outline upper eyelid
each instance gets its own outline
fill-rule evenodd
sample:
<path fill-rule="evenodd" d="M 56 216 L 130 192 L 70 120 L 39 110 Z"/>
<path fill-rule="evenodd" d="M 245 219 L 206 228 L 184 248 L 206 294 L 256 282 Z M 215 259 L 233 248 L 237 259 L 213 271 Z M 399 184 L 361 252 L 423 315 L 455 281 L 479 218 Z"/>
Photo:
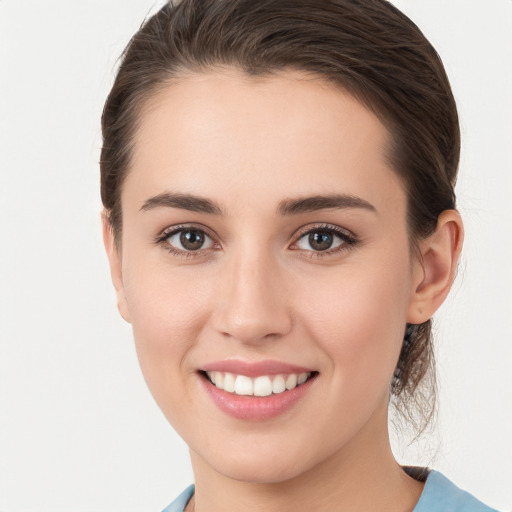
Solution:
<path fill-rule="evenodd" d="M 296 241 L 309 233 L 321 230 L 331 231 L 336 234 L 343 235 L 350 238 L 356 239 L 356 235 L 351 231 L 343 227 L 328 223 L 320 223 L 316 224 L 308 224 L 300 228 L 295 232 L 294 236 L 294 240 Z"/>
<path fill-rule="evenodd" d="M 195 223 L 186 223 L 170 226 L 169 226 L 160 232 L 157 236 L 157 240 L 161 240 L 167 238 L 172 235 L 178 232 L 188 230 L 186 229 L 201 231 L 214 240 L 218 239 L 214 232 L 207 227 L 201 224 Z"/>

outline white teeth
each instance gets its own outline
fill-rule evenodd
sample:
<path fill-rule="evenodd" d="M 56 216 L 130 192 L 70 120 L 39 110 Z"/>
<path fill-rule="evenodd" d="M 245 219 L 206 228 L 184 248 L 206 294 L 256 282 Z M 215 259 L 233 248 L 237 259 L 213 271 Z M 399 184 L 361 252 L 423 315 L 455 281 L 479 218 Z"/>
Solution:
<path fill-rule="evenodd" d="M 214 372 L 215 378 L 214 382 L 216 386 L 222 389 L 224 385 L 224 374 L 221 372 Z"/>
<path fill-rule="evenodd" d="M 227 372 L 214 371 L 212 372 L 206 372 L 212 383 L 218 388 L 228 392 L 243 396 L 254 396 L 263 397 L 281 393 L 287 390 L 291 390 L 304 383 L 312 374 L 307 372 L 299 374 L 277 375 L 264 375 L 253 378 L 243 375 L 237 375 Z"/>
<path fill-rule="evenodd" d="M 274 379 L 272 385 L 272 389 L 275 394 L 281 393 L 286 390 L 285 381 L 283 376 L 281 375 L 277 375 Z"/>
<path fill-rule="evenodd" d="M 302 373 L 298 376 L 297 380 L 297 384 L 300 385 L 307 381 L 308 375 L 308 373 Z"/>
<path fill-rule="evenodd" d="M 223 389 L 228 392 L 232 392 L 231 393 L 235 392 L 235 377 L 234 375 L 230 373 L 226 373 L 224 376 L 224 380 L 222 389 Z"/>
<path fill-rule="evenodd" d="M 296 387 L 297 385 L 297 375 L 295 374 L 290 374 L 287 378 L 285 383 L 287 391 L 288 390 L 290 390 Z"/>
<path fill-rule="evenodd" d="M 272 382 L 268 376 L 262 376 L 254 379 L 254 396 L 268 396 L 272 394 L 273 389 Z"/>
<path fill-rule="evenodd" d="M 243 375 L 237 375 L 235 383 L 235 393 L 238 395 L 253 395 L 253 383 L 251 378 Z"/>

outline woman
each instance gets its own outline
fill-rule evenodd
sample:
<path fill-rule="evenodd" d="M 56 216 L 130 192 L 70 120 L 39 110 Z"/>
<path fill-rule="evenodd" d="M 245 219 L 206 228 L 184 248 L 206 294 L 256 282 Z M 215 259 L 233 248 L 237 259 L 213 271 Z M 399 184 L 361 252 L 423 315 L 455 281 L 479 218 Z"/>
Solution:
<path fill-rule="evenodd" d="M 196 481 L 166 511 L 274 510 L 491 511 L 437 472 L 399 466 L 391 451 L 387 426 L 390 401 L 409 417 L 418 407 L 427 422 L 433 411 L 434 382 L 430 319 L 445 299 L 452 284 L 463 239 L 463 224 L 456 209 L 454 189 L 460 149 L 457 113 L 448 80 L 436 52 L 413 23 L 391 5 L 381 0 L 263 0 L 184 0 L 176 5 L 166 4 L 131 40 L 104 110 L 101 165 L 105 242 L 121 315 L 132 324 L 140 364 L 149 387 L 165 416 L 189 446 Z"/>

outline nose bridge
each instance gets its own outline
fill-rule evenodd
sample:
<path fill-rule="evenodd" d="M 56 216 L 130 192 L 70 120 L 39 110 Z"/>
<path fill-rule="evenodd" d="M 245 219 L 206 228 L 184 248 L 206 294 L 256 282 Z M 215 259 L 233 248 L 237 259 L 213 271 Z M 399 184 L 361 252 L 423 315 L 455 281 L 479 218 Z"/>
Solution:
<path fill-rule="evenodd" d="M 258 342 L 264 339 L 275 338 L 285 334 L 291 329 L 291 316 L 284 292 L 284 276 L 279 263 L 269 247 L 251 243 L 245 243 L 228 255 L 223 270 L 223 280 L 224 285 L 218 298 L 217 315 L 217 329 L 223 333 L 245 343 Z"/>

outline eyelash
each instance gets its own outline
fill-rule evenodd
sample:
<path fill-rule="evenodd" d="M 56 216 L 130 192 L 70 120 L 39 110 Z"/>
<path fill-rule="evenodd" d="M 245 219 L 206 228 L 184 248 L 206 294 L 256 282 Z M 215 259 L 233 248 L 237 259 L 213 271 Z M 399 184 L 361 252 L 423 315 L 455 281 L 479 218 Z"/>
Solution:
<path fill-rule="evenodd" d="M 349 250 L 358 244 L 359 240 L 352 233 L 337 226 L 329 224 L 318 224 L 299 230 L 292 244 L 288 246 L 291 250 L 298 251 L 303 251 L 303 256 L 309 258 L 321 258 Z M 190 224 L 174 226 L 166 229 L 159 235 L 155 241 L 158 245 L 162 245 L 170 254 L 187 259 L 204 256 L 205 251 L 217 250 L 221 245 L 215 241 L 215 237 L 205 228 Z M 197 232 L 211 239 L 213 243 L 213 248 L 199 249 L 196 251 L 188 251 L 179 249 L 171 245 L 168 241 L 170 237 L 187 230 Z M 338 246 L 321 251 L 293 249 L 294 245 L 307 236 L 316 232 L 321 232 L 333 235 L 342 241 Z"/>
<path fill-rule="evenodd" d="M 350 232 L 335 225 L 329 224 L 318 224 L 313 226 L 309 225 L 299 230 L 292 246 L 296 244 L 301 240 L 312 233 L 319 232 L 327 233 L 333 235 L 341 240 L 341 243 L 336 247 L 327 249 L 323 251 L 305 250 L 303 256 L 309 258 L 319 258 L 326 257 L 346 251 L 347 251 L 356 246 L 359 242 L 356 236 Z M 301 249 L 291 249 L 294 250 L 301 251 Z"/>
<path fill-rule="evenodd" d="M 184 225 L 179 225 L 168 228 L 159 235 L 155 241 L 158 245 L 162 245 L 170 254 L 187 259 L 194 258 L 200 256 L 204 256 L 204 252 L 212 249 L 199 249 L 196 251 L 189 251 L 181 250 L 171 245 L 168 241 L 169 238 L 179 233 L 189 231 L 194 231 L 202 234 L 211 239 L 215 248 L 219 248 L 221 246 L 215 241 L 215 237 L 209 231 L 202 227 L 191 224 Z"/>

